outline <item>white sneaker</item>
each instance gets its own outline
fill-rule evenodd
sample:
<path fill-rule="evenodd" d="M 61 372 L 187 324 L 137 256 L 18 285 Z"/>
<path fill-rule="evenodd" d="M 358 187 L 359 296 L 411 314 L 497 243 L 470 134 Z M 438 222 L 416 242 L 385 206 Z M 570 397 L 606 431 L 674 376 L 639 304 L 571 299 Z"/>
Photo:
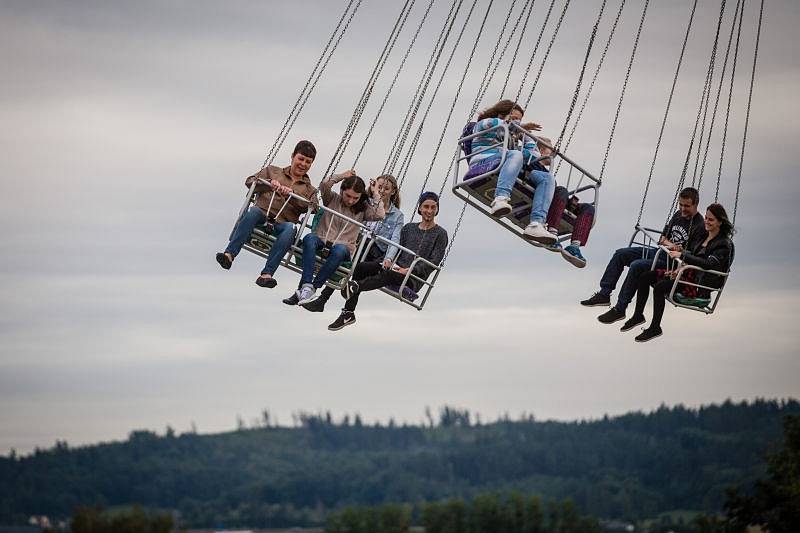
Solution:
<path fill-rule="evenodd" d="M 315 294 L 316 290 L 311 284 L 305 284 L 297 291 L 298 299 L 298 305 L 302 305 L 308 303 L 314 300 L 316 296 Z"/>
<path fill-rule="evenodd" d="M 495 197 L 491 204 L 491 215 L 495 217 L 502 217 L 507 215 L 512 212 L 512 207 L 510 203 L 508 197 L 499 196 Z"/>
<path fill-rule="evenodd" d="M 555 236 L 546 229 L 542 223 L 538 222 L 531 222 L 525 229 L 523 234 L 525 238 L 545 245 L 557 242 L 557 237 Z"/>

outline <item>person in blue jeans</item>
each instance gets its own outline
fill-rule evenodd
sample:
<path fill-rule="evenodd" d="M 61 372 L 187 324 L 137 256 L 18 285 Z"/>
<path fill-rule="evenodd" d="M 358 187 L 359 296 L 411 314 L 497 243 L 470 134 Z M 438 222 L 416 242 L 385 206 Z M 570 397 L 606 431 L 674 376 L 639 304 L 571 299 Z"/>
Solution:
<path fill-rule="evenodd" d="M 307 174 L 316 156 L 316 149 L 311 142 L 303 140 L 296 145 L 292 155 L 290 166 L 283 168 L 271 165 L 267 166 L 245 180 L 245 185 L 248 189 L 256 181 L 254 205 L 250 206 L 237 223 L 225 251 L 216 254 L 216 260 L 221 267 L 226 270 L 230 269 L 235 258 L 249 239 L 254 228 L 271 220 L 273 224 L 275 241 L 269 251 L 267 261 L 260 275 L 255 281 L 260 287 L 273 288 L 278 284 L 273 276 L 283 257 L 289 249 L 295 237 L 295 226 L 301 217 L 310 207 L 313 211 L 317 207 L 316 190 Z M 290 196 L 292 193 L 300 198 Z"/>
<path fill-rule="evenodd" d="M 549 169 L 552 141 L 546 137 L 539 137 L 537 142 L 525 136 L 523 147 L 523 153 L 526 172 L 526 178 L 534 188 L 530 218 L 530 222 L 523 232 L 523 236 L 538 243 L 546 245 L 556 243 L 558 239 L 557 235 L 547 230 L 546 220 L 551 203 L 553 199 L 556 183 L 554 176 L 550 173 Z"/>
<path fill-rule="evenodd" d="M 610 304 L 611 296 L 625 267 L 629 268 L 614 306 L 597 318 L 603 324 L 610 324 L 626 318 L 626 310 L 636 293 L 640 276 L 651 270 L 657 249 L 641 247 L 628 247 L 616 250 L 609 262 L 600 281 L 600 291 L 580 303 L 585 306 L 604 306 Z M 696 189 L 689 187 L 682 190 L 679 195 L 679 209 L 673 216 L 662 232 L 658 244 L 672 250 L 680 251 L 687 247 L 692 249 L 696 243 L 705 238 L 703 216 L 698 213 L 699 194 Z M 662 253 L 655 268 L 664 268 L 666 264 L 666 255 Z"/>
<path fill-rule="evenodd" d="M 297 304 L 302 306 L 316 299 L 316 290 L 323 286 L 342 263 L 351 259 L 355 252 L 361 228 L 334 213 L 338 213 L 358 222 L 382 220 L 385 215 L 384 205 L 377 187 L 373 189 L 373 201 L 369 202 L 365 183 L 352 169 L 343 173 L 325 178 L 320 185 L 320 191 L 325 209 L 315 231 L 305 236 L 303 240 L 302 274 L 300 288 L 296 293 Z M 328 255 L 315 277 L 316 253 L 325 246 L 329 247 Z M 341 182 L 340 193 L 336 193 L 332 189 L 335 184 Z"/>

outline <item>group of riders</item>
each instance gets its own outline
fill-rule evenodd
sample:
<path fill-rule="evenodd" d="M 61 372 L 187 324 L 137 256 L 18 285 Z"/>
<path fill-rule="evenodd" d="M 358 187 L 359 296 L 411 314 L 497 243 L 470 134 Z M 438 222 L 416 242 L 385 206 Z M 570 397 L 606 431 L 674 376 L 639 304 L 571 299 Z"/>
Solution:
<path fill-rule="evenodd" d="M 345 303 L 338 318 L 327 327 L 334 332 L 356 322 L 355 312 L 360 293 L 386 287 L 396 291 L 404 285 L 416 292 L 443 258 L 448 244 L 448 232 L 436 223 L 439 207 L 439 195 L 429 191 L 421 193 L 416 205 L 421 221 L 404 223 L 397 179 L 388 173 L 370 180 L 369 185 L 352 170 L 325 177 L 316 189 L 307 175 L 318 153 L 312 143 L 304 139 L 295 145 L 289 167 L 267 166 L 245 180 L 246 187 L 255 189 L 255 203 L 239 218 L 226 249 L 215 256 L 221 268 L 228 270 L 255 228 L 270 221 L 274 240 L 256 285 L 272 289 L 278 284 L 274 274 L 295 239 L 298 224 L 306 211 L 319 211 L 318 192 L 325 207 L 314 230 L 302 239 L 302 275 L 297 289 L 283 303 L 301 306 L 312 312 L 322 312 L 334 291 L 326 284 L 342 263 L 353 260 L 362 229 L 347 219 L 366 225 L 373 237 L 341 291 Z M 522 123 L 524 109 L 511 100 L 502 100 L 481 112 L 471 130 L 472 137 L 470 169 L 498 159 L 497 182 L 489 213 L 496 218 L 511 214 L 511 192 L 518 179 L 526 180 L 534 189 L 529 222 L 522 235 L 537 245 L 559 253 L 570 263 L 582 269 L 587 262 L 580 249 L 587 242 L 594 218 L 594 206 L 582 202 L 557 183 L 551 171 L 552 141 L 538 134 L 504 140 L 504 129 L 495 127 L 510 122 L 530 132 L 542 130 L 538 123 Z M 616 250 L 607 266 L 600 282 L 600 291 L 580 303 L 585 306 L 611 306 L 611 296 L 626 266 L 628 270 L 615 304 L 597 318 L 601 323 L 610 324 L 626 319 L 626 309 L 636 294 L 635 311 L 621 328 L 624 333 L 645 322 L 644 309 L 652 286 L 653 316 L 650 324 L 634 339 L 642 343 L 662 335 L 661 323 L 667 295 L 672 291 L 677 274 L 672 259 L 707 270 L 727 272 L 733 257 L 733 227 L 722 204 L 709 204 L 704 217 L 698 212 L 699 192 L 689 186 L 679 193 L 679 208 L 664 228 L 657 244 L 669 252 L 657 254 L 658 248 L 637 246 Z M 721 288 L 724 277 L 704 272 L 680 289 L 697 297 L 708 297 L 708 290 L 696 286 Z M 557 229 L 567 208 L 575 216 L 569 245 L 561 247 Z M 324 261 L 315 273 L 317 253 L 325 249 Z M 505 159 L 499 156 L 505 142 Z M 338 182 L 339 192 L 332 190 Z"/>

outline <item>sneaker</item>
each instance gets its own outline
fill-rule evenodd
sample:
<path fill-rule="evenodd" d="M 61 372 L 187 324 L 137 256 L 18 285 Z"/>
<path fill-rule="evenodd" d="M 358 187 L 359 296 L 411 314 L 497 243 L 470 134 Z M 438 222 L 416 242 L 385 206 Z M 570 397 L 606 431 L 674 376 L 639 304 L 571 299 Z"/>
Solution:
<path fill-rule="evenodd" d="M 291 296 L 282 300 L 283 303 L 292 306 L 298 305 L 299 298 L 298 293 L 298 291 L 294 291 Z"/>
<path fill-rule="evenodd" d="M 578 268 L 584 268 L 587 263 L 586 259 L 582 255 L 579 246 L 571 244 L 560 251 L 563 258 L 574 266 Z"/>
<path fill-rule="evenodd" d="M 615 307 L 611 307 L 609 310 L 597 317 L 599 321 L 604 324 L 611 324 L 625 318 L 625 313 L 617 310 Z"/>
<path fill-rule="evenodd" d="M 223 253 L 217 253 L 215 257 L 218 263 L 223 269 L 227 270 L 231 269 L 232 261 L 227 254 Z"/>
<path fill-rule="evenodd" d="M 319 297 L 311 301 L 300 305 L 305 309 L 311 312 L 323 312 L 325 307 L 326 299 L 322 297 Z"/>
<path fill-rule="evenodd" d="M 342 311 L 338 318 L 332 323 L 328 326 L 328 330 L 333 331 L 337 331 L 342 329 L 347 326 L 356 323 L 356 318 L 354 313 L 349 311 Z"/>
<path fill-rule="evenodd" d="M 610 295 L 605 295 L 599 292 L 597 292 L 588 299 L 584 300 L 580 302 L 581 305 L 590 307 L 595 306 L 606 306 L 610 305 Z"/>
<path fill-rule="evenodd" d="M 662 330 L 660 327 L 654 328 L 650 328 L 644 329 L 642 333 L 635 337 L 635 342 L 646 342 L 662 335 Z"/>
<path fill-rule="evenodd" d="M 543 246 L 546 250 L 557 253 L 561 253 L 562 249 L 562 245 L 561 244 L 557 239 L 554 243 L 545 245 Z"/>
<path fill-rule="evenodd" d="M 298 305 L 302 305 L 310 302 L 315 299 L 316 295 L 316 289 L 310 284 L 305 284 L 297 291 L 298 301 Z"/>
<path fill-rule="evenodd" d="M 626 321 L 619 331 L 626 332 L 632 329 L 637 326 L 646 322 L 646 318 L 642 315 L 635 315 Z"/>
<path fill-rule="evenodd" d="M 349 300 L 352 296 L 360 292 L 360 287 L 357 281 L 350 279 L 341 290 L 342 297 L 346 300 Z"/>
<path fill-rule="evenodd" d="M 511 213 L 512 207 L 510 203 L 508 197 L 499 196 L 495 197 L 491 204 L 491 215 L 495 217 L 502 217 L 507 215 Z"/>
<path fill-rule="evenodd" d="M 258 286 L 266 288 L 273 288 L 277 286 L 277 280 L 271 277 L 269 278 L 264 278 L 260 276 L 254 281 Z"/>
<path fill-rule="evenodd" d="M 532 222 L 524 229 L 523 236 L 527 239 L 546 245 L 555 243 L 558 240 L 556 236 L 546 230 L 543 224 L 539 222 Z"/>

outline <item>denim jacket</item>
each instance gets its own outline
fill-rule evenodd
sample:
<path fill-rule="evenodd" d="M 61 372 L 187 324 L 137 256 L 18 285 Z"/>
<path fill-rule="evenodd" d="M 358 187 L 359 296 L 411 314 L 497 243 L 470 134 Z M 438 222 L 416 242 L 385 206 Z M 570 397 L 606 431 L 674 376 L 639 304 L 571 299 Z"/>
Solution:
<path fill-rule="evenodd" d="M 386 211 L 384 219 L 380 222 L 372 222 L 367 224 L 377 235 L 396 243 L 400 243 L 400 238 L 401 230 L 404 224 L 404 216 L 401 210 L 397 208 L 394 204 L 390 204 L 389 209 Z M 382 252 L 385 252 L 384 259 L 391 259 L 397 254 L 398 250 L 396 246 L 388 246 L 388 251 L 386 244 L 381 242 L 375 242 L 374 246 L 378 247 Z"/>

